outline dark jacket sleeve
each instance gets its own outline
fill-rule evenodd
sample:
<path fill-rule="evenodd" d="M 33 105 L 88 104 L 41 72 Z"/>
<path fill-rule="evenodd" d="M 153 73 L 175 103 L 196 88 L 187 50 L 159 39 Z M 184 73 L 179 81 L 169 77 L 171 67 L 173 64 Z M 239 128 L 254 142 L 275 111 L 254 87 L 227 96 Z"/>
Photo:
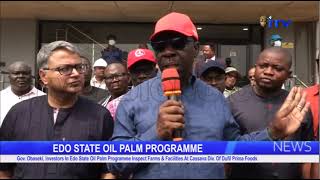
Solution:
<path fill-rule="evenodd" d="M 109 111 L 109 110 L 106 109 L 107 112 L 106 112 L 104 116 L 103 131 L 103 139 L 108 140 L 110 140 L 113 134 L 114 124 L 113 118 L 112 117 Z"/>
<path fill-rule="evenodd" d="M 3 123 L 0 129 L 0 141 L 10 141 L 14 140 L 15 135 L 14 135 L 16 123 L 17 122 L 18 114 L 16 106 L 13 106 L 9 111 L 4 119 Z M 15 165 L 15 163 L 0 163 L 0 171 L 12 171 Z M 1 144 L 0 147 L 1 149 Z"/>

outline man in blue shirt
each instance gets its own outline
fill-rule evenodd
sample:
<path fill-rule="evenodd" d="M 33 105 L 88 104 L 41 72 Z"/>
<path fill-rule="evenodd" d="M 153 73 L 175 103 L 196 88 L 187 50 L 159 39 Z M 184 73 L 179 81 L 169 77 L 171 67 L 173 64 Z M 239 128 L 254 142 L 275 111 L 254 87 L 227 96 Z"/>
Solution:
<path fill-rule="evenodd" d="M 264 130 L 244 135 L 240 135 L 239 126 L 235 121 L 222 94 L 208 85 L 192 76 L 192 67 L 194 59 L 198 53 L 199 49 L 199 38 L 195 27 L 190 18 L 186 15 L 178 13 L 170 13 L 159 20 L 156 25 L 154 34 L 151 37 L 151 43 L 156 53 L 159 67 L 161 71 L 167 68 L 177 68 L 180 78 L 182 90 L 181 101 L 168 100 L 163 94 L 161 84 L 161 80 L 160 75 L 141 84 L 127 93 L 123 98 L 118 107 L 115 122 L 113 141 L 151 141 L 172 140 L 172 134 L 175 129 L 184 129 L 183 134 L 183 139 L 191 141 L 248 140 L 252 141 L 257 140 L 270 140 L 283 138 L 294 132 L 298 129 L 309 105 L 305 103 L 305 93 L 302 97 L 302 90 L 297 88 L 292 91 L 284 104 L 276 114 L 269 127 Z M 127 176 L 133 173 L 133 178 L 178 178 L 182 179 L 193 178 L 224 178 L 224 164 L 193 163 L 185 163 L 181 164 L 175 163 L 162 163 L 142 164 L 126 163 L 118 164 L 109 164 L 109 169 L 111 173 L 117 176 Z"/>

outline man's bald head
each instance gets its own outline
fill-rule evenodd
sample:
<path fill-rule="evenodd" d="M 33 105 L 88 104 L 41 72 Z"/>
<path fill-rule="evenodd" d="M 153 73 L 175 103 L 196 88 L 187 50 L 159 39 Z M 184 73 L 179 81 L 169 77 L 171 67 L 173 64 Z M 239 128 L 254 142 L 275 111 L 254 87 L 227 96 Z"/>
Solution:
<path fill-rule="evenodd" d="M 29 71 L 31 74 L 31 67 L 26 63 L 22 61 L 17 61 L 15 62 L 10 65 L 9 65 L 8 69 L 9 73 L 16 71 L 18 69 L 23 69 L 25 71 Z"/>
<path fill-rule="evenodd" d="M 256 63 L 255 67 L 255 84 L 256 90 L 260 95 L 273 94 L 279 92 L 284 82 L 290 77 L 291 73 L 290 69 L 292 64 L 292 58 L 290 54 L 287 50 L 280 47 L 272 47 L 268 48 L 261 52 Z"/>
<path fill-rule="evenodd" d="M 260 54 L 258 58 L 258 60 L 262 58 L 260 57 L 266 56 L 266 54 L 270 54 L 270 53 L 279 55 L 281 58 L 289 68 L 290 69 L 292 65 L 292 57 L 290 53 L 285 49 L 280 47 L 269 47 L 271 48 L 267 48 L 263 50 Z"/>
<path fill-rule="evenodd" d="M 32 84 L 31 86 L 32 80 L 31 71 L 31 67 L 27 64 L 26 63 L 21 61 L 19 61 L 12 63 L 8 68 L 9 74 L 9 78 L 12 92 L 15 94 L 19 96 L 23 95 L 27 93 L 32 89 Z"/>

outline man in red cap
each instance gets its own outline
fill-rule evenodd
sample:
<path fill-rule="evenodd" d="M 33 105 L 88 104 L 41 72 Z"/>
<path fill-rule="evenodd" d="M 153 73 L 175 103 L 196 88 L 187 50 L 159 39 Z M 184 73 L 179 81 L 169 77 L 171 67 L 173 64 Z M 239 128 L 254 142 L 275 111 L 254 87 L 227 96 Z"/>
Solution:
<path fill-rule="evenodd" d="M 127 67 L 129 71 L 131 78 L 133 86 L 137 86 L 145 81 L 154 77 L 157 75 L 156 60 L 152 51 L 148 49 L 135 49 L 128 53 Z"/>
<path fill-rule="evenodd" d="M 223 95 L 202 81 L 196 78 L 192 74 L 192 68 L 194 59 L 197 55 L 199 50 L 198 36 L 196 28 L 190 18 L 184 14 L 173 12 L 164 16 L 156 23 L 155 31 L 151 37 L 151 44 L 156 53 L 157 62 L 161 71 L 167 68 L 175 68 L 179 71 L 182 93 L 180 97 L 181 101 L 169 100 L 163 94 L 161 87 L 161 78 L 159 75 L 155 78 L 149 80 L 134 88 L 124 96 L 118 106 L 113 137 L 113 141 L 160 141 L 173 139 L 173 131 L 177 129 L 183 129 L 182 138 L 188 141 L 198 140 L 199 141 L 242 140 L 257 141 L 282 139 L 295 132 L 300 126 L 309 106 L 305 101 L 306 94 L 302 95 L 302 89 L 294 87 L 285 103 L 276 114 L 268 128 L 252 133 L 243 135 L 240 133 L 239 126 L 234 119 Z M 165 179 L 182 179 L 224 178 L 224 168 L 223 164 L 205 163 L 152 163 L 148 164 L 142 163 L 138 164 L 130 163 L 115 163 L 108 166 L 110 172 L 116 176 L 126 176 L 133 174 L 133 179 L 154 179 L 158 178 Z"/>

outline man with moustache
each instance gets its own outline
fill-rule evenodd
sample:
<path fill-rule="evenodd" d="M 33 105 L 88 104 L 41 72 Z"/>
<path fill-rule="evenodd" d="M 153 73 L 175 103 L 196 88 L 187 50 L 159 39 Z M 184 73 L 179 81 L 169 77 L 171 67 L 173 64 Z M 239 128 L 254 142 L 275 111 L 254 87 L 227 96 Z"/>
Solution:
<path fill-rule="evenodd" d="M 225 88 L 225 81 L 226 77 L 225 76 L 225 72 L 224 65 L 216 61 L 210 61 L 208 62 L 203 64 L 199 71 L 200 75 L 200 79 L 207 83 L 209 85 L 217 89 L 222 93 L 224 92 Z"/>
<path fill-rule="evenodd" d="M 113 132 L 113 122 L 109 112 L 104 108 L 97 104 L 78 95 L 82 89 L 84 84 L 84 74 L 86 70 L 86 66 L 82 62 L 78 51 L 74 45 L 64 41 L 56 41 L 43 46 L 40 50 L 37 56 L 37 62 L 39 69 L 39 74 L 41 79 L 48 89 L 48 95 L 34 98 L 21 102 L 12 107 L 6 117 L 0 130 L 0 141 L 97 141 L 108 140 L 111 136 Z M 89 179 L 104 176 L 107 170 L 104 164 L 62 163 L 34 163 L 26 164 L 22 163 L 10 164 L 0 163 L 0 178 L 31 179 L 61 179 L 82 178 Z"/>
<path fill-rule="evenodd" d="M 110 63 L 106 68 L 105 73 L 106 85 L 110 93 L 110 95 L 106 98 L 102 104 L 102 106 L 106 107 L 110 112 L 113 118 L 115 118 L 115 114 L 119 103 L 124 94 L 128 92 L 129 88 L 129 84 L 130 78 L 127 69 L 124 64 L 120 63 Z"/>
<path fill-rule="evenodd" d="M 3 121 L 10 108 L 19 102 L 38 96 L 40 96 L 46 94 L 44 93 L 33 86 L 32 85 L 32 81 L 31 68 L 29 65 L 22 61 L 18 61 L 13 63 L 8 67 L 9 75 L 8 77 L 10 81 L 10 86 L 0 92 L 0 98 L 1 102 L 0 107 L 1 111 L 0 112 L 0 128 L 1 126 Z"/>
<path fill-rule="evenodd" d="M 202 141 L 209 140 L 213 141 L 224 140 L 271 140 L 284 138 L 293 133 L 298 129 L 303 118 L 309 106 L 305 101 L 306 94 L 302 94 L 302 89 L 298 88 L 294 88 L 289 95 L 288 99 L 272 119 L 272 123 L 268 127 L 257 132 L 241 135 L 238 124 L 234 120 L 223 95 L 218 91 L 192 75 L 193 62 L 199 51 L 199 39 L 196 28 L 190 18 L 184 14 L 173 12 L 164 16 L 156 23 L 155 30 L 150 38 L 152 46 L 156 53 L 159 67 L 161 71 L 167 68 L 177 68 L 180 78 L 182 92 L 181 97 L 181 101 L 169 100 L 163 94 L 161 87 L 161 79 L 160 75 L 143 83 L 129 91 L 122 99 L 118 106 L 113 137 L 113 141 L 172 141 L 173 137 L 173 131 L 176 129 L 183 129 L 183 139 L 187 141 Z M 109 169 L 112 174 L 118 177 L 122 176 L 127 177 L 132 173 L 134 178 L 140 179 L 145 178 L 178 178 L 182 179 L 193 178 L 224 178 L 224 168 L 223 164 L 205 163 L 153 163 L 147 164 L 125 163 L 109 164 Z"/>
<path fill-rule="evenodd" d="M 292 58 L 288 51 L 282 48 L 276 47 L 272 47 L 264 50 L 260 53 L 255 66 L 255 72 L 254 76 L 255 82 L 255 86 L 248 85 L 243 88 L 229 97 L 229 99 L 232 114 L 239 126 L 242 134 L 252 133 L 265 128 L 270 124 L 272 119 L 285 101 L 289 94 L 290 93 L 280 88 L 287 78 L 288 79 L 291 74 L 290 70 L 292 62 Z M 258 178 L 260 177 L 274 179 L 272 178 L 291 179 L 302 178 L 302 172 L 303 164 L 299 164 L 279 163 L 275 164 L 267 163 L 258 163 L 244 164 L 232 164 L 231 178 Z M 300 128 L 293 134 L 285 138 L 285 140 L 300 141 L 308 141 L 313 140 L 312 118 L 309 112 L 306 117 L 302 122 Z"/>
<path fill-rule="evenodd" d="M 137 86 L 142 83 L 156 76 L 158 70 L 156 67 L 157 62 L 152 51 L 148 49 L 137 49 L 130 51 L 128 55 L 127 67 L 132 81 L 133 86 Z"/>

